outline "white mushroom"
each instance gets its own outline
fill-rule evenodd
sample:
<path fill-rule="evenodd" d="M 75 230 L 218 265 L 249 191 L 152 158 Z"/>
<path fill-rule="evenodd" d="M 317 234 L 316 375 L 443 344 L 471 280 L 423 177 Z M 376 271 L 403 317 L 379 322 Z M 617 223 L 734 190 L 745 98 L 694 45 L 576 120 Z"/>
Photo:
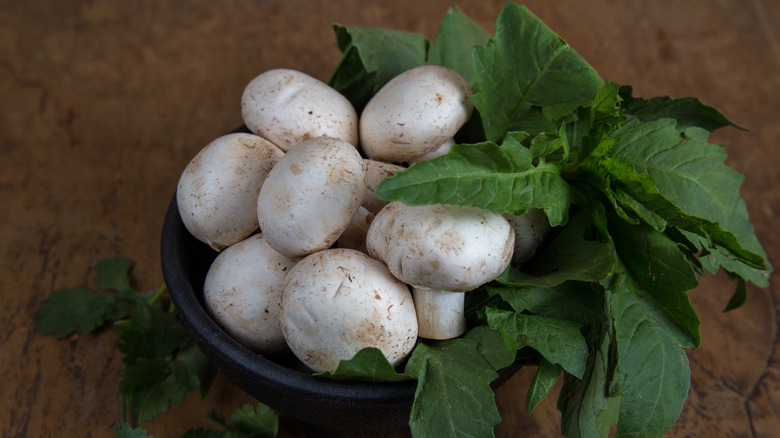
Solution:
<path fill-rule="evenodd" d="M 268 139 L 285 151 L 300 142 L 309 138 L 326 136 L 341 139 L 355 146 L 358 144 L 358 115 L 349 101 L 337 91 L 323 82 L 302 72 L 289 69 L 273 69 L 260 74 L 249 82 L 243 92 L 241 100 L 243 121 L 251 131 Z"/>
<path fill-rule="evenodd" d="M 179 179 L 176 196 L 179 211 L 184 225 L 193 236 L 217 250 L 221 250 L 249 236 L 258 228 L 256 205 L 258 194 L 269 172 L 283 155 L 283 151 L 270 142 L 256 135 L 248 133 L 231 133 L 215 139 L 202 149 L 187 165 Z"/>
<path fill-rule="evenodd" d="M 417 157 L 412 158 L 408 161 L 410 165 L 411 164 L 421 161 L 436 158 L 447 154 L 455 143 L 454 137 L 446 141 L 436 149 L 432 151 Z"/>
<path fill-rule="evenodd" d="M 363 253 L 349 249 L 328 249 L 308 256 L 301 260 L 290 273 L 281 300 L 281 324 L 286 341 L 293 353 L 306 365 L 317 372 L 335 371 L 340 361 L 350 359 L 361 349 L 372 347 L 379 349 L 393 366 L 398 365 L 411 351 L 417 340 L 417 322 L 412 298 L 407 286 L 391 275 L 385 265 Z"/>
<path fill-rule="evenodd" d="M 465 304 L 465 293 L 429 289 L 417 287 L 412 287 L 412 294 L 416 312 L 418 316 L 418 333 L 420 337 L 436 339 L 451 339 L 462 335 L 467 329 L 467 323 L 464 312 Z"/>
<path fill-rule="evenodd" d="M 469 118 L 473 109 L 471 101 L 471 90 L 467 82 L 454 71 L 441 66 L 427 65 L 409 70 L 393 78 L 384 85 L 367 104 L 360 117 L 360 126 L 359 130 L 361 147 L 368 157 L 376 160 L 388 162 L 404 162 L 435 150 L 456 134 Z"/>
<path fill-rule="evenodd" d="M 388 202 L 377 197 L 375 192 L 379 183 L 386 178 L 393 175 L 398 172 L 405 169 L 403 166 L 370 159 L 366 159 L 367 168 L 366 179 L 366 194 L 362 205 L 373 214 L 377 214 Z"/>
<path fill-rule="evenodd" d="M 365 177 L 366 170 L 364 160 L 352 145 L 344 141 L 326 137 L 317 137 L 300 143 L 289 150 L 269 174 L 256 200 L 256 212 L 261 230 L 271 246 L 288 257 L 301 257 L 330 247 L 344 231 L 361 205 L 366 192 Z"/>
<path fill-rule="evenodd" d="M 259 233 L 229 247 L 218 255 L 210 267 L 205 280 L 203 290 L 204 306 L 220 326 L 237 341 L 254 351 L 264 354 L 275 354 L 286 350 L 286 344 L 279 321 L 281 296 L 287 275 L 292 269 L 296 261 L 280 254 L 271 248 Z"/>
<path fill-rule="evenodd" d="M 447 294 L 470 291 L 494 279 L 510 264 L 514 243 L 514 234 L 505 217 L 480 208 L 440 205 L 408 206 L 399 202 L 391 202 L 376 215 L 367 235 L 367 245 L 370 255 L 386 263 L 391 273 L 414 288 L 427 289 L 425 299 L 415 295 L 415 300 L 437 299 L 434 294 Z M 444 300 L 456 307 L 439 307 L 439 311 L 434 314 L 428 313 L 424 304 L 418 307 L 419 337 L 442 339 L 450 338 L 452 333 L 437 332 L 435 328 L 449 323 L 438 321 L 429 324 L 428 320 L 444 320 L 463 313 L 463 301 Z M 464 326 L 456 321 L 452 325 L 459 327 Z"/>
<path fill-rule="evenodd" d="M 366 236 L 371 223 L 375 215 L 365 208 L 361 206 L 352 218 L 347 228 L 338 239 L 336 243 L 340 248 L 348 248 L 357 250 L 362 252 L 367 253 L 366 240 Z"/>
<path fill-rule="evenodd" d="M 513 229 L 515 234 L 515 245 L 512 258 L 512 264 L 517 267 L 534 256 L 543 243 L 551 228 L 547 217 L 543 210 L 534 208 L 519 216 L 508 213 L 504 215 Z"/>

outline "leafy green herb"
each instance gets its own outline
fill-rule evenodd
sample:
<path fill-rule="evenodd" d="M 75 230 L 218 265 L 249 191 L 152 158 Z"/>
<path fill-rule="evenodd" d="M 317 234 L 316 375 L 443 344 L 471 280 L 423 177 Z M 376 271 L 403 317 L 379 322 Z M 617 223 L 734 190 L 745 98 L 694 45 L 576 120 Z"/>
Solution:
<path fill-rule="evenodd" d="M 218 431 L 207 429 L 189 429 L 181 438 L 274 438 L 278 432 L 279 422 L 278 417 L 272 409 L 262 404 L 255 406 L 245 405 L 232 412 L 229 422 L 215 410 L 208 416 L 216 423 L 222 426 L 222 430 Z M 114 426 L 115 435 L 119 438 L 152 438 L 143 428 L 133 428 L 127 422 Z"/>
<path fill-rule="evenodd" d="M 507 346 L 499 334 L 485 327 L 476 327 L 460 338 L 420 344 L 414 350 L 405 368 L 405 373 L 415 376 L 418 382 L 410 420 L 411 429 L 414 436 L 491 436 L 494 426 L 501 421 L 490 384 L 498 377 L 498 370 L 511 364 L 516 352 Z"/>
<path fill-rule="evenodd" d="M 119 336 L 118 349 L 123 355 L 119 392 L 123 408 L 115 433 L 120 437 L 147 437 L 142 424 L 169 410 L 171 404 L 181 402 L 188 393 L 199 387 L 203 398 L 207 394 L 215 371 L 206 358 L 191 340 L 175 312 L 172 304 L 164 300 L 165 286 L 150 292 L 137 292 L 130 284 L 131 262 L 126 258 L 113 258 L 99 261 L 95 268 L 95 283 L 102 293 L 79 287 L 58 290 L 52 293 L 47 301 L 40 305 L 36 319 L 36 328 L 39 332 L 62 338 L 75 332 L 89 333 L 111 324 Z M 126 421 L 124 409 L 138 421 L 138 427 L 134 428 Z M 232 436 L 269 436 L 273 435 L 238 435 L 234 432 Z M 257 417 L 267 417 L 258 410 Z M 232 422 L 240 423 L 240 416 Z"/>
<path fill-rule="evenodd" d="M 481 207 L 497 213 L 521 214 L 532 208 L 544 210 L 554 231 L 537 256 L 519 267 L 510 267 L 493 282 L 470 294 L 470 329 L 461 339 L 419 342 L 404 370 L 419 379 L 410 425 L 415 436 L 442 435 L 490 436 L 498 419 L 487 387 L 497 370 L 530 351 L 538 355 L 538 369 L 526 399 L 530 413 L 562 375 L 564 383 L 558 399 L 563 434 L 568 437 L 605 437 L 615 425 L 619 436 L 660 436 L 676 421 L 686 397 L 691 376 L 685 350 L 700 345 L 699 320 L 687 295 L 703 272 L 725 270 L 738 286 L 726 310 L 745 303 L 748 282 L 765 288 L 772 269 L 750 223 L 740 189 L 743 177 L 725 164 L 726 150 L 707 141 L 710 131 L 727 126 L 741 128 L 716 109 L 693 98 L 634 98 L 631 87 L 606 81 L 562 39 L 524 7 L 508 2 L 497 18 L 494 35 L 490 38 L 458 9 L 448 11 L 435 42 L 427 44 L 426 63 L 445 65 L 460 73 L 472 85 L 475 114 L 448 155 L 415 164 L 380 183 L 376 193 L 383 199 L 417 205 L 438 203 Z M 372 60 L 386 57 L 377 45 L 363 44 L 358 56 L 369 66 Z M 412 61 L 405 59 L 403 69 L 423 64 L 419 55 Z M 385 65 L 375 71 L 389 74 L 395 67 Z M 351 34 L 350 44 L 359 45 L 357 34 Z M 356 55 L 344 44 L 345 57 Z M 358 80 L 351 88 L 369 87 Z M 381 35 L 383 31 L 373 30 L 365 34 Z M 489 353 L 502 360 L 487 360 Z"/>
<path fill-rule="evenodd" d="M 674 98 L 666 96 L 647 99 L 633 97 L 633 90 L 631 86 L 622 86 L 619 91 L 625 111 L 643 121 L 652 121 L 667 118 L 677 120 L 677 128 L 684 129 L 691 127 L 699 127 L 709 131 L 728 126 L 744 129 L 728 118 L 716 108 L 704 104 L 694 97 Z"/>
<path fill-rule="evenodd" d="M 476 78 L 472 61 L 473 47 L 486 45 L 491 36 L 481 28 L 478 24 L 473 21 L 458 7 L 449 9 L 445 14 L 438 34 L 428 50 L 427 63 L 446 67 L 456 72 L 468 82 L 472 89 L 476 89 Z"/>
<path fill-rule="evenodd" d="M 318 375 L 335 379 L 344 380 L 381 381 L 400 381 L 414 379 L 411 376 L 397 373 L 395 369 L 388 361 L 380 349 L 369 347 L 361 350 L 350 360 L 342 360 L 334 373 L 326 372 L 316 374 Z"/>
<path fill-rule="evenodd" d="M 454 145 L 447 155 L 413 164 L 410 168 L 382 181 L 376 191 L 378 197 L 401 201 L 410 205 L 420 205 L 432 203 L 478 206 L 499 213 L 512 213 L 521 214 L 531 208 L 541 208 L 546 212 L 553 227 L 566 223 L 572 196 L 570 188 L 561 175 L 562 166 L 554 162 L 548 162 L 522 143 L 521 139 L 528 136 L 524 133 L 513 133 L 500 146 L 490 141 L 473 145 Z M 549 134 L 546 141 L 561 139 L 554 134 Z M 540 146 L 539 151 L 544 152 L 544 147 Z"/>
<path fill-rule="evenodd" d="M 561 366 L 550 362 L 543 357 L 532 380 L 530 389 L 527 394 L 526 407 L 527 412 L 531 414 L 536 406 L 545 398 L 547 397 L 560 376 L 563 370 Z"/>
<path fill-rule="evenodd" d="M 556 132 L 562 120 L 568 119 L 577 108 L 591 106 L 603 82 L 599 76 L 572 48 L 526 8 L 508 2 L 497 18 L 495 36 L 484 46 L 475 49 L 473 62 L 479 89 L 473 97 L 473 101 L 481 116 L 485 129 L 487 140 L 498 142 L 510 131 L 523 131 L 535 134 L 546 132 Z"/>

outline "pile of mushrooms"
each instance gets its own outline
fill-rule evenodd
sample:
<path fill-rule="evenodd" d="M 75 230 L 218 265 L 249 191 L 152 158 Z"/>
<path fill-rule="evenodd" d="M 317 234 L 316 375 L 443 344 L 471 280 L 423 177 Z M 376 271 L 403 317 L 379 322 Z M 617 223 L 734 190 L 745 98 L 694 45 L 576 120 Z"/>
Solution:
<path fill-rule="evenodd" d="M 261 354 L 272 355 L 289 350 L 315 372 L 335 371 L 340 361 L 350 359 L 363 348 L 378 348 L 392 365 L 402 363 L 420 338 L 447 339 L 462 335 L 466 329 L 464 294 L 496 278 L 514 259 L 517 264 L 533 255 L 547 230 L 545 215 L 502 216 L 480 208 L 442 205 L 412 206 L 378 199 L 375 190 L 380 181 L 414 162 L 447 154 L 456 133 L 472 115 L 471 91 L 466 81 L 453 71 L 439 66 L 422 66 L 402 73 L 383 86 L 359 115 L 343 95 L 319 80 L 298 71 L 280 68 L 262 73 L 247 84 L 241 99 L 242 118 L 250 133 L 233 133 L 217 138 L 201 150 L 183 170 L 176 195 L 182 222 L 192 235 L 219 253 L 206 275 L 203 294 L 205 307 L 217 323 L 240 343 Z"/>

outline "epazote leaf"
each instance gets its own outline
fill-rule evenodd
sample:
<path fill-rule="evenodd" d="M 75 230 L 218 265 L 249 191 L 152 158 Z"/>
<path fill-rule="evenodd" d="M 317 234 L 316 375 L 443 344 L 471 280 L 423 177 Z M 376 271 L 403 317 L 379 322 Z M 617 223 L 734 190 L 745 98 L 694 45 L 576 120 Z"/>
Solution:
<path fill-rule="evenodd" d="M 409 205 L 444 204 L 481 207 L 499 214 L 508 213 L 521 214 L 531 208 L 544 209 L 553 227 L 566 223 L 572 195 L 568 184 L 561 176 L 561 165 L 537 160 L 531 150 L 510 136 L 501 146 L 491 142 L 469 145 L 454 145 L 448 154 L 437 158 L 416 163 L 407 169 L 381 181 L 376 190 L 376 195 L 385 200 L 401 201 Z"/>
<path fill-rule="evenodd" d="M 675 326 L 674 331 L 681 333 L 680 345 L 690 348 L 698 348 L 700 342 L 699 319 L 690 301 L 687 292 L 698 285 L 696 273 L 677 243 L 665 235 L 644 224 L 631 225 L 615 217 L 610 223 L 609 227 L 620 262 L 619 270 L 626 270 L 632 278 L 632 285 L 641 288 L 644 297 L 652 300 Z"/>
<path fill-rule="evenodd" d="M 472 99 L 482 118 L 487 139 L 498 143 L 510 131 L 524 131 L 534 134 L 544 131 L 556 131 L 561 124 L 557 121 L 569 116 L 579 107 L 586 107 L 591 105 L 603 82 L 595 70 L 564 41 L 525 7 L 508 2 L 497 17 L 495 33 L 486 46 L 476 48 L 474 52 L 474 67 L 479 89 Z"/>
<path fill-rule="evenodd" d="M 692 347 L 694 343 L 689 336 L 674 320 L 664 306 L 658 303 L 652 293 L 640 285 L 628 274 L 616 274 L 607 286 L 612 293 L 611 307 L 616 335 L 618 364 L 620 372 L 626 376 L 621 393 L 622 397 L 617 432 L 618 437 L 629 436 L 660 437 L 675 423 L 681 413 L 690 383 L 690 370 L 686 353 L 681 347 Z"/>
<path fill-rule="evenodd" d="M 463 12 L 459 7 L 455 6 L 448 9 L 443 18 L 440 29 L 435 40 L 430 46 L 428 52 L 428 64 L 444 66 L 458 73 L 471 86 L 472 90 L 476 90 L 476 81 L 472 59 L 473 47 L 485 45 L 490 38 L 489 34 Z"/>
<path fill-rule="evenodd" d="M 633 96 L 633 87 L 623 85 L 620 89 L 620 96 L 623 102 L 622 106 L 628 114 L 632 115 L 643 121 L 652 121 L 667 118 L 676 119 L 678 128 L 683 129 L 694 126 L 710 131 L 723 127 L 728 126 L 744 129 L 728 118 L 719 110 L 703 103 L 699 99 L 692 97 L 673 98 L 668 96 L 662 96 L 646 99 Z"/>
<path fill-rule="evenodd" d="M 413 436 L 450 436 L 493 437 L 493 429 L 500 419 L 490 383 L 498 377 L 498 370 L 511 364 L 516 351 L 508 349 L 503 341 L 501 334 L 485 327 L 475 327 L 460 338 L 417 344 L 405 368 L 405 373 L 415 376 L 418 382 L 409 423 Z"/>
<path fill-rule="evenodd" d="M 613 340 L 611 320 L 606 324 L 592 326 L 586 337 L 590 351 L 586 369 L 581 379 L 565 373 L 557 405 L 562 417 L 561 422 L 562 435 L 567 438 L 578 438 L 607 437 L 610 429 L 618 420 L 621 397 L 619 393 L 611 393 L 609 389 L 611 385 L 613 364 L 613 355 L 611 351 Z"/>
<path fill-rule="evenodd" d="M 743 177 L 724 163 L 726 154 L 722 147 L 706 143 L 706 132 L 696 127 L 682 132 L 671 118 L 644 123 L 633 119 L 616 130 L 580 162 L 567 168 L 566 177 L 581 184 L 585 182 L 602 191 L 621 217 L 634 224 L 640 219 L 662 232 L 670 224 L 691 235 L 696 234 L 701 238 L 687 240 L 704 245 L 713 266 L 728 266 L 728 270 L 759 285 L 765 281 L 771 268 L 748 220 L 744 201 L 738 192 Z M 717 253 L 723 255 L 722 260 L 714 258 Z"/>
<path fill-rule="evenodd" d="M 580 331 L 582 325 L 574 322 L 551 317 L 525 314 L 509 311 L 487 308 L 485 312 L 489 327 L 500 332 L 505 337 L 515 342 L 515 349 L 522 347 L 530 347 L 537 351 L 546 359 L 552 363 L 559 365 L 569 373 L 581 378 L 585 371 L 588 352 L 588 347 L 584 338 Z"/>
<path fill-rule="evenodd" d="M 587 282 L 567 281 L 556 286 L 550 287 L 523 287 L 519 288 L 486 286 L 483 288 L 490 294 L 497 294 L 517 312 L 527 312 L 537 315 L 548 316 L 586 324 L 603 323 L 603 299 L 600 293 L 596 291 L 591 283 Z"/>
<path fill-rule="evenodd" d="M 412 376 L 397 373 L 394 368 L 379 349 L 374 347 L 367 347 L 357 352 L 352 359 L 346 360 L 341 360 L 337 368 L 334 372 L 328 372 L 318 373 L 317 375 L 334 379 L 343 380 L 384 381 L 400 381 L 413 379 Z"/>
<path fill-rule="evenodd" d="M 531 385 L 527 394 L 526 403 L 526 410 L 530 415 L 536 406 L 545 398 L 549 395 L 550 391 L 557 381 L 563 370 L 559 365 L 551 363 L 543 357 L 532 380 Z"/>
<path fill-rule="evenodd" d="M 700 226 L 714 244 L 727 250 L 741 261 L 759 270 L 766 269 L 765 257 L 742 247 L 749 242 L 757 242 L 746 214 L 742 209 L 744 201 L 738 191 L 744 177 L 725 164 L 726 154 L 722 147 L 708 143 L 697 135 L 685 136 L 692 131 L 680 131 L 672 119 L 663 119 L 646 123 L 629 122 L 614 133 L 616 140 L 613 151 L 623 163 L 629 163 L 639 172 L 652 176 L 659 192 L 684 213 L 680 216 L 667 218 L 670 223 L 685 228 L 694 223 Z"/>

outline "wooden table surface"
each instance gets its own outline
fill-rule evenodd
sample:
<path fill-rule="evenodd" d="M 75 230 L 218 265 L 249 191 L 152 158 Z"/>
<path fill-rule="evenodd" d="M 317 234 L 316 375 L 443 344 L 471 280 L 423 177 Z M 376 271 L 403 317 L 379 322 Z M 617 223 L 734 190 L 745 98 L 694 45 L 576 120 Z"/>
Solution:
<path fill-rule="evenodd" d="M 0 369 L 3 396 L 0 400 L 0 437 L 108 437 L 119 418 L 117 388 L 121 357 L 112 331 L 60 340 L 34 332 L 34 313 L 54 288 L 92 285 L 93 266 L 99 259 L 122 255 L 133 259 L 136 287 L 149 290 L 162 284 L 159 242 L 162 220 L 182 168 L 203 145 L 240 124 L 239 96 L 247 81 L 269 68 L 291 67 L 325 80 L 339 56 L 331 28 L 332 22 L 418 31 L 432 38 L 450 1 L 239 1 L 209 2 L 1 0 L 0 5 L 0 289 Z M 696 96 L 717 107 L 751 132 L 726 129 L 716 132 L 714 141 L 728 144 L 729 164 L 747 176 L 742 189 L 751 219 L 773 265 L 780 265 L 780 235 L 776 231 L 780 202 L 780 4 L 775 0 L 554 1 L 533 0 L 525 3 L 593 65 L 603 78 L 635 86 L 635 96 Z M 729 313 L 721 312 L 734 288 L 725 275 L 707 276 L 690 295 L 702 320 L 702 348 L 689 352 L 693 378 L 689 399 L 669 437 L 767 437 L 780 435 L 780 352 L 778 348 L 778 274 L 774 274 L 769 289 L 750 288 L 747 305 Z M 559 415 L 552 396 L 528 417 L 523 402 L 533 369 L 523 370 L 496 392 L 503 421 L 496 429 L 497 437 L 560 436 Z M 190 427 L 214 426 L 206 416 L 213 408 L 224 414 L 251 400 L 220 375 L 205 401 L 194 394 L 146 427 L 158 437 L 177 437 Z M 461 8 L 490 32 L 503 1 L 459 1 Z M 279 437 L 304 437 L 300 424 L 283 417 Z M 406 432 L 385 431 L 357 436 L 406 436 Z"/>

